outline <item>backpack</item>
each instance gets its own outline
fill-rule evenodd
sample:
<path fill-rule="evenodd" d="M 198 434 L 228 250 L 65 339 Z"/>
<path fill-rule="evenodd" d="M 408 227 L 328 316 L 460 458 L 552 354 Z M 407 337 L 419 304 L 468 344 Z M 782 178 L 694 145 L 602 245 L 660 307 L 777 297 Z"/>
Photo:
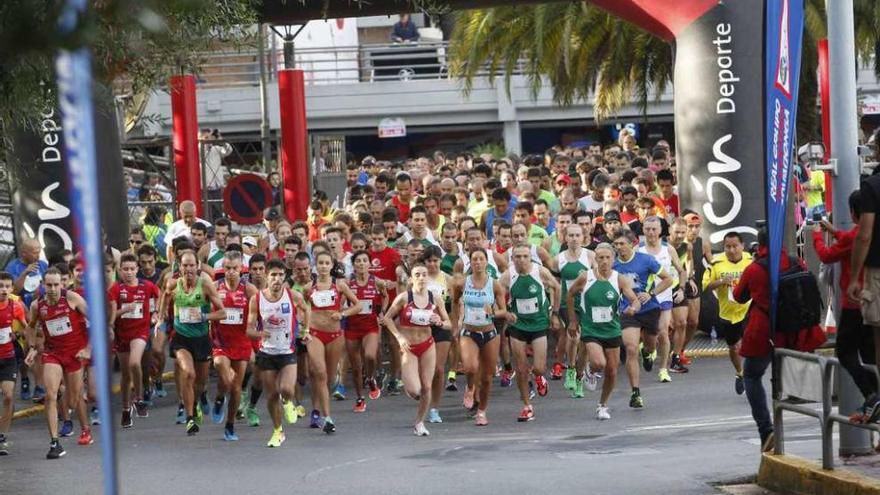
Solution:
<path fill-rule="evenodd" d="M 805 328 L 810 328 L 820 324 L 824 306 L 816 277 L 812 272 L 803 268 L 796 259 L 789 256 L 789 269 L 781 273 L 779 278 L 775 332 L 780 333 L 796 333 Z M 767 258 L 762 258 L 756 262 L 766 269 L 769 269 Z"/>

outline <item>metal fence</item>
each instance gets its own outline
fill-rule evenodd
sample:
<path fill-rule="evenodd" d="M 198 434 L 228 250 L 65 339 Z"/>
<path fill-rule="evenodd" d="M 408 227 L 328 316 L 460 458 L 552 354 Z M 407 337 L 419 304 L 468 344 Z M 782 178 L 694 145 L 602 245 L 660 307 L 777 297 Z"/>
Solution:
<path fill-rule="evenodd" d="M 780 455 L 785 453 L 785 435 L 783 412 L 788 411 L 818 419 L 821 434 L 822 456 L 822 468 L 828 470 L 834 469 L 833 428 L 835 423 L 880 432 L 880 425 L 855 422 L 833 410 L 833 382 L 834 374 L 842 369 L 837 358 L 779 348 L 774 351 L 774 368 L 781 374 L 786 363 L 812 363 L 812 371 L 808 369 L 801 373 L 792 373 L 788 376 L 795 381 L 793 388 L 799 388 L 807 392 L 789 391 L 784 390 L 783 383 L 787 381 L 776 376 L 778 383 L 777 395 L 773 401 L 775 441 L 775 454 Z M 821 403 L 821 409 L 815 409 L 814 402 Z M 819 383 L 818 391 L 814 386 Z"/>

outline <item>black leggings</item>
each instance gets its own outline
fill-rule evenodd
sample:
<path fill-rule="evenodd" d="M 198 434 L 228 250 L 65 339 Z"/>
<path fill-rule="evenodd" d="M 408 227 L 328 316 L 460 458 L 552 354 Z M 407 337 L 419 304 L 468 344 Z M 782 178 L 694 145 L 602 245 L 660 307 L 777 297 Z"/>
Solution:
<path fill-rule="evenodd" d="M 874 373 L 863 367 L 862 364 L 875 364 L 876 361 L 872 328 L 864 325 L 860 309 L 842 309 L 835 347 L 836 354 L 843 367 L 847 370 L 865 398 L 877 392 L 877 380 Z"/>

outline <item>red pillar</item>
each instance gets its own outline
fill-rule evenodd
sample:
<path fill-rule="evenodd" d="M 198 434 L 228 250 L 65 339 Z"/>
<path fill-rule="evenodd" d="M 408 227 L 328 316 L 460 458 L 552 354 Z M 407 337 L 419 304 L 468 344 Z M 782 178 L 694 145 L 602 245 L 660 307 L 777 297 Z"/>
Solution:
<path fill-rule="evenodd" d="M 821 115 L 823 143 L 825 147 L 825 163 L 831 155 L 832 149 L 830 126 L 830 83 L 829 62 L 828 39 L 822 39 L 818 41 L 818 58 L 819 86 L 821 106 Z M 826 209 L 829 213 L 832 211 L 833 198 L 832 181 L 832 173 L 825 171 L 825 183 L 826 193 L 825 197 Z"/>
<path fill-rule="evenodd" d="M 280 148 L 284 211 L 288 221 L 305 220 L 310 197 L 309 188 L 308 143 L 303 70 L 298 69 L 283 69 L 278 71 L 279 98 L 281 129 L 281 144 Z"/>
<path fill-rule="evenodd" d="M 198 216 L 202 216 L 202 198 L 201 171 L 199 153 L 197 112 L 195 79 L 194 75 L 180 75 L 171 77 L 170 84 L 171 89 L 173 148 L 177 193 L 176 200 L 178 205 L 185 200 L 190 200 L 195 203 Z"/>

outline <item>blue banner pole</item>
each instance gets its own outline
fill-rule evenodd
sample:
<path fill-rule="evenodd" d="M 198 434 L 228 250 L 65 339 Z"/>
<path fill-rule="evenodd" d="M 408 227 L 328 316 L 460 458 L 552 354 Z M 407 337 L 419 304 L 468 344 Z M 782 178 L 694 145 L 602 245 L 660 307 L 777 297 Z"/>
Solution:
<path fill-rule="evenodd" d="M 103 243 L 101 235 L 93 109 L 91 55 L 88 48 L 82 47 L 74 51 L 60 50 L 55 61 L 59 105 L 62 118 L 64 140 L 70 184 L 69 192 L 76 226 L 78 244 L 83 251 L 85 264 L 84 280 L 88 305 L 89 335 L 95 376 L 89 378 L 96 380 L 97 398 L 101 423 L 99 431 L 105 495 L 118 494 L 117 464 L 111 402 L 111 390 L 106 313 L 106 292 L 103 268 Z M 72 33 L 87 8 L 87 0 L 67 0 L 59 21 L 59 30 L 64 34 Z"/>

